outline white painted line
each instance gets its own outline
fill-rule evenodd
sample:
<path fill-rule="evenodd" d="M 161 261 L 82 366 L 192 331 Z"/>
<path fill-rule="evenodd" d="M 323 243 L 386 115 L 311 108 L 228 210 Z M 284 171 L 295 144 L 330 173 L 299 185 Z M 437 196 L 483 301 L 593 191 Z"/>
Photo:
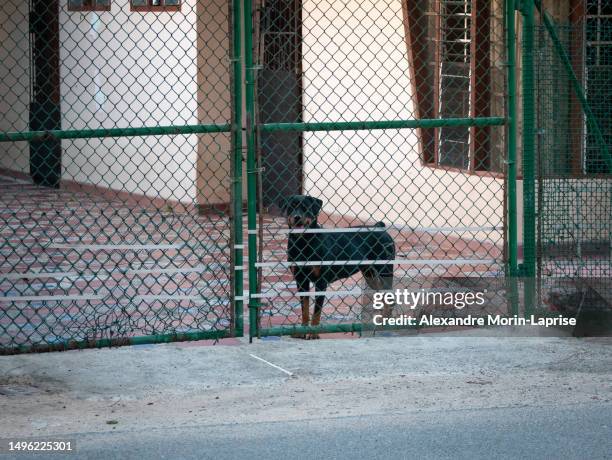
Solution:
<path fill-rule="evenodd" d="M 29 272 L 27 273 L 16 273 L 0 274 L 0 279 L 12 280 L 17 279 L 27 279 L 50 278 L 54 278 L 58 279 L 62 278 L 79 276 L 79 274 L 75 272 L 42 272 L 38 273 L 34 272 Z"/>
<path fill-rule="evenodd" d="M 389 229 L 389 227 L 347 227 L 345 228 L 330 228 L 308 229 L 280 229 L 275 233 L 282 234 L 303 234 L 326 233 L 364 233 L 379 232 L 383 232 Z"/>
<path fill-rule="evenodd" d="M 249 295 L 244 295 L 246 296 L 235 296 L 234 298 L 235 300 L 244 301 L 248 301 L 249 299 Z"/>
<path fill-rule="evenodd" d="M 200 273 L 206 271 L 209 267 L 199 266 L 194 267 L 176 268 L 162 268 L 140 269 L 131 269 L 124 272 L 127 274 L 144 274 L 155 273 L 164 274 L 187 273 Z"/>
<path fill-rule="evenodd" d="M 484 264 L 486 265 L 498 263 L 493 259 L 457 259 L 453 260 L 439 259 L 406 259 L 386 260 L 350 260 L 328 261 L 317 261 L 295 262 L 284 261 L 255 263 L 255 267 L 277 267 L 281 266 L 285 267 L 298 266 L 331 266 L 354 265 L 392 264 L 399 265 L 444 265 L 448 266 L 459 265 L 477 265 Z"/>
<path fill-rule="evenodd" d="M 258 230 L 256 229 L 249 229 L 248 232 L 249 235 L 256 235 L 258 234 Z"/>
<path fill-rule="evenodd" d="M 243 266 L 236 266 L 235 265 L 234 270 L 239 271 L 239 270 L 243 270 L 246 268 Z"/>
<path fill-rule="evenodd" d="M 309 229 L 279 229 L 274 233 L 283 234 L 295 234 L 318 233 L 342 233 L 383 232 L 391 229 L 401 231 L 422 232 L 426 233 L 437 232 L 487 232 L 491 231 L 502 230 L 503 227 L 497 227 L 493 226 L 485 227 L 459 227 L 413 227 L 401 225 L 388 225 L 384 227 L 377 227 L 373 226 L 361 227 L 331 228 Z"/>
<path fill-rule="evenodd" d="M 59 296 L 61 295 L 55 296 L 8 296 L 4 297 L 0 296 L 0 302 L 25 302 L 48 301 L 68 301 L 91 300 L 100 300 L 104 299 L 104 295 L 89 295 Z"/>
<path fill-rule="evenodd" d="M 472 227 L 463 227 L 459 226 L 455 227 L 415 227 L 395 226 L 391 226 L 399 230 L 408 230 L 413 232 L 434 233 L 439 232 L 443 233 L 464 232 L 462 233 L 471 232 L 485 232 L 500 231 L 504 228 L 500 226 L 484 226 L 480 227 L 476 226 Z"/>
<path fill-rule="evenodd" d="M 8 180 L 14 183 L 19 184 L 29 185 L 34 186 L 32 183 L 25 180 L 20 179 L 4 175 L 0 175 L 0 179 L 4 180 Z"/>
<path fill-rule="evenodd" d="M 244 249 L 244 245 L 242 244 L 236 244 L 235 246 L 234 244 L 234 249 L 236 249 L 240 250 Z"/>
<path fill-rule="evenodd" d="M 325 291 L 303 292 L 298 292 L 294 293 L 286 291 L 282 292 L 278 292 L 270 293 L 270 291 L 260 294 L 254 294 L 250 297 L 257 298 L 282 298 L 303 297 L 326 296 L 324 297 L 345 296 L 358 296 L 362 295 L 365 291 L 361 289 L 352 289 L 354 290 L 334 291 Z M 383 291 L 376 291 L 379 292 L 385 292 Z"/>
<path fill-rule="evenodd" d="M 83 250 L 90 250 L 94 251 L 101 250 L 126 250 L 130 251 L 147 250 L 155 250 L 178 249 L 182 248 L 185 244 L 171 244 L 149 245 L 130 245 L 126 244 L 124 245 L 120 244 L 114 245 L 110 244 L 106 245 L 86 244 L 72 244 L 52 243 L 45 247 L 56 249 Z"/>
<path fill-rule="evenodd" d="M 139 295 L 134 298 L 136 301 L 157 300 L 169 300 L 178 301 L 183 300 L 196 301 L 200 301 L 206 299 L 202 296 L 172 295 Z"/>
<path fill-rule="evenodd" d="M 360 296 L 368 293 L 372 294 L 375 293 L 397 292 L 397 290 L 377 290 L 356 288 L 351 290 L 327 291 L 313 291 L 301 292 L 279 291 L 267 291 L 266 293 L 250 295 L 254 298 L 282 298 L 305 297 L 313 297 L 317 296 L 332 297 L 338 296 L 342 297 L 347 296 Z M 463 292 L 468 288 L 456 287 L 457 288 L 448 287 L 446 288 L 421 288 L 407 289 L 410 291 L 416 291 L 440 293 L 453 292 Z"/>
<path fill-rule="evenodd" d="M 252 357 L 269 365 L 285 373 L 290 376 L 291 376 L 295 375 L 291 372 L 264 359 L 257 356 L 253 354 L 248 354 Z"/>

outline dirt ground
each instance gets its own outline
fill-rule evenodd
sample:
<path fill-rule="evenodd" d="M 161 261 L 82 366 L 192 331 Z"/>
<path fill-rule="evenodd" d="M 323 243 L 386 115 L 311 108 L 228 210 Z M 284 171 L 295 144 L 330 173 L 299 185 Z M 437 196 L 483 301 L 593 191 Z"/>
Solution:
<path fill-rule="evenodd" d="M 511 338 L 434 336 L 360 338 L 356 340 L 325 340 L 306 342 L 288 338 L 256 341 L 252 346 L 239 339 L 227 339 L 216 345 L 209 341 L 0 357 L 0 430 L 4 437 L 34 437 L 77 433 L 204 425 L 331 418 L 348 415 L 372 415 L 397 411 L 416 412 L 438 409 L 489 408 L 520 406 L 565 406 L 573 404 L 604 403 L 612 401 L 612 339 L 580 339 L 547 337 Z"/>

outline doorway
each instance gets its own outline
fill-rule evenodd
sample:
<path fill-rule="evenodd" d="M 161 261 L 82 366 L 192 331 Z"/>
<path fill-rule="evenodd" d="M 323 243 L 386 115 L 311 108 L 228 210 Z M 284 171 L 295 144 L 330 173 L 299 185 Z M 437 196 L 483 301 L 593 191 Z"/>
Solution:
<path fill-rule="evenodd" d="M 258 99 L 260 123 L 302 122 L 302 5 L 301 0 L 265 0 L 262 5 L 260 17 L 260 32 L 259 57 L 262 67 L 258 75 Z M 279 212 L 282 199 L 293 194 L 300 194 L 302 186 L 303 134 L 300 132 L 261 132 L 260 143 L 262 159 L 262 204 L 270 212 L 275 213 Z"/>

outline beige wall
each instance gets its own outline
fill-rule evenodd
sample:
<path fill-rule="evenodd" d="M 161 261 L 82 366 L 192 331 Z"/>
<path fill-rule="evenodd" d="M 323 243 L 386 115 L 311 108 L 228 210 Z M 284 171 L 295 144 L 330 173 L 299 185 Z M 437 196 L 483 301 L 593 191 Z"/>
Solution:
<path fill-rule="evenodd" d="M 114 0 L 111 12 L 67 12 L 67 1 L 60 2 L 60 42 L 62 129 L 107 128 L 206 123 L 225 123 L 230 121 L 228 7 L 226 0 L 185 0 L 180 13 L 138 13 L 129 11 L 129 0 Z M 160 136 L 63 141 L 62 179 L 190 203 L 197 199 L 199 204 L 227 203 L 229 199 L 230 142 L 227 134 L 206 135 Z M 0 5 L 0 131 L 22 131 L 28 129 L 29 96 L 28 2 L 9 2 Z M 29 172 L 29 149 L 27 143 L 2 143 L 0 147 L 0 167 Z"/>
<path fill-rule="evenodd" d="M 114 0 L 111 12 L 67 12 L 67 2 L 62 2 L 60 16 L 62 129 L 133 127 L 197 123 L 197 82 L 196 15 L 195 0 L 184 0 L 181 13 L 138 13 L 129 11 L 129 0 Z M 63 141 L 63 167 L 62 178 L 104 187 L 190 203 L 195 201 L 197 148 L 197 135 L 179 135 Z"/>
<path fill-rule="evenodd" d="M 305 134 L 304 157 L 305 191 L 321 198 L 326 202 L 324 210 L 358 217 L 414 226 L 501 226 L 503 218 L 503 180 L 424 167 L 420 162 L 417 130 L 388 130 L 377 131 L 310 133 Z M 331 121 L 414 119 L 414 114 L 402 15 L 401 0 L 351 0 L 344 2 L 333 0 L 305 0 L 303 29 L 304 39 L 304 113 L 306 122 Z M 332 18 L 329 12 L 340 12 Z M 500 235 L 488 235 L 497 240 Z"/>
<path fill-rule="evenodd" d="M 28 2 L 24 1 L 0 2 L 0 131 L 24 131 L 28 129 L 30 89 L 30 72 L 29 65 L 30 59 L 28 25 Z M 0 143 L 0 167 L 25 173 L 29 173 L 29 143 L 21 142 Z"/>

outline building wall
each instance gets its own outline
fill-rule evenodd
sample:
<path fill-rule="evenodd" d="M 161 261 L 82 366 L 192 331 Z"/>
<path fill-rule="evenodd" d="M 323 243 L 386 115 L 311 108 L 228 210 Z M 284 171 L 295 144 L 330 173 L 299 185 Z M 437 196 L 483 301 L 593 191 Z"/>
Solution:
<path fill-rule="evenodd" d="M 229 12 L 227 0 L 197 0 L 197 87 L 198 119 L 203 123 L 228 123 L 231 118 L 230 72 Z M 230 158 L 231 142 L 230 133 L 220 133 L 213 135 L 200 135 L 198 145 L 197 177 L 198 203 L 204 206 L 224 204 L 230 202 L 229 183 L 231 168 Z"/>
<path fill-rule="evenodd" d="M 503 217 L 503 201 L 502 180 L 431 168 L 421 165 L 417 130 L 387 130 L 350 132 L 306 133 L 304 139 L 304 192 L 323 198 L 326 203 L 324 210 L 358 217 L 414 226 L 482 226 L 501 225 Z M 401 0 L 351 0 L 344 2 L 333 0 L 305 0 L 303 29 L 304 39 L 304 122 L 335 121 L 415 119 L 403 21 Z"/>
<path fill-rule="evenodd" d="M 67 1 L 61 1 L 60 22 L 60 38 L 62 129 L 134 127 L 181 124 L 196 124 L 198 120 L 196 95 L 198 91 L 196 33 L 196 0 L 184 0 L 181 12 L 148 13 L 130 12 L 128 0 L 113 0 L 111 12 L 67 12 Z M 198 139 L 196 135 L 121 137 L 123 138 L 63 140 L 62 179 L 167 199 L 189 202 L 195 200 L 197 151 Z"/>
<path fill-rule="evenodd" d="M 28 2 L 24 1 L 0 2 L 0 131 L 24 131 L 28 129 L 30 90 L 30 60 L 29 41 Z M 0 143 L 0 168 L 12 170 L 24 173 L 29 173 L 29 145 L 25 142 Z"/>

